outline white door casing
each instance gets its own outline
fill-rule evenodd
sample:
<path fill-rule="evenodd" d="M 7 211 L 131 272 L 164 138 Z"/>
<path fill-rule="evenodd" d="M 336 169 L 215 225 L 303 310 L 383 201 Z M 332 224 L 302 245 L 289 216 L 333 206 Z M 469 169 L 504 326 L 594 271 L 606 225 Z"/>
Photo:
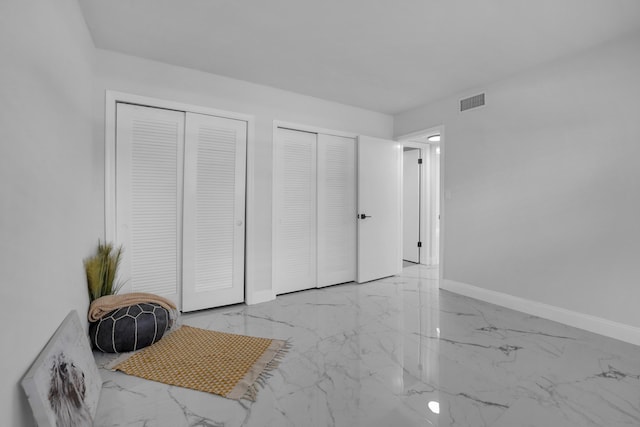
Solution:
<path fill-rule="evenodd" d="M 247 123 L 243 121 L 200 114 L 186 113 L 184 200 L 183 227 L 183 311 L 190 311 L 217 306 L 227 305 L 244 301 L 245 174 L 246 157 Z"/>
<path fill-rule="evenodd" d="M 361 283 L 397 274 L 402 270 L 401 249 L 402 232 L 401 209 L 401 178 L 402 144 L 395 142 L 377 138 L 361 136 L 358 139 L 357 155 L 358 197 L 358 227 L 357 282 Z"/>

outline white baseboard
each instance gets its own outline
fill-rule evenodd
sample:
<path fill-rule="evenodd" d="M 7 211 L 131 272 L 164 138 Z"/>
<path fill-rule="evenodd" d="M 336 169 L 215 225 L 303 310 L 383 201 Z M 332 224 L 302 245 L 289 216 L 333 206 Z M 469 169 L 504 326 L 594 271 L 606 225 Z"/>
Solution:
<path fill-rule="evenodd" d="M 440 283 L 440 288 L 459 294 L 522 312 L 551 320 L 636 345 L 640 345 L 640 328 L 616 322 L 602 318 L 569 310 L 562 308 L 506 294 L 451 280 L 443 279 Z"/>
<path fill-rule="evenodd" d="M 270 290 L 255 291 L 251 293 L 248 292 L 246 296 L 246 305 L 253 305 L 274 300 L 276 297 L 273 291 L 269 289 Z"/>

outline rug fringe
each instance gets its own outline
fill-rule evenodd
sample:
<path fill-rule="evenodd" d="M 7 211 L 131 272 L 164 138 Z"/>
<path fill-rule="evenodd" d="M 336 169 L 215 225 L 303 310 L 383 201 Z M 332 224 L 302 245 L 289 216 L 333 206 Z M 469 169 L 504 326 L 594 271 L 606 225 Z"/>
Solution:
<path fill-rule="evenodd" d="M 263 388 L 265 387 L 267 380 L 273 376 L 272 370 L 278 369 L 279 365 L 292 347 L 291 339 L 287 339 L 281 347 L 277 351 L 273 357 L 265 366 L 263 370 L 252 384 L 248 388 L 244 395 L 240 398 L 247 400 L 256 401 L 258 391 L 258 387 Z"/>
<path fill-rule="evenodd" d="M 132 351 L 134 352 L 115 353 L 110 361 L 104 365 L 104 368 L 111 371 L 117 371 L 116 366 L 122 363 L 128 359 L 138 351 Z"/>

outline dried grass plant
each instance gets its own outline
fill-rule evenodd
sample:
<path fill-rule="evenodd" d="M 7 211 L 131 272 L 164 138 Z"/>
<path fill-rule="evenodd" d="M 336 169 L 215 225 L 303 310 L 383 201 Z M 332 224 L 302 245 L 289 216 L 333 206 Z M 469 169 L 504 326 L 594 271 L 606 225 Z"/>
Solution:
<path fill-rule="evenodd" d="M 122 246 L 115 249 L 111 243 L 101 243 L 99 240 L 96 254 L 83 260 L 86 273 L 89 296 L 92 301 L 102 296 L 116 294 L 124 284 L 123 282 L 116 282 L 116 275 L 123 251 Z"/>

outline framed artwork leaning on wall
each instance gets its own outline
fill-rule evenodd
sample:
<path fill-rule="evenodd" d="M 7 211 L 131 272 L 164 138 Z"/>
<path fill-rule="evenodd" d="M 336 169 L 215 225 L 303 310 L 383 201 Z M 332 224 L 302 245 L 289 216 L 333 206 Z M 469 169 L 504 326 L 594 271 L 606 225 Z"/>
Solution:
<path fill-rule="evenodd" d="M 91 350 L 87 335 L 82 327 L 78 313 L 74 309 L 66 317 L 23 378 L 22 383 L 38 427 L 75 427 L 92 425 L 97 408 L 102 385 L 102 381 Z"/>

